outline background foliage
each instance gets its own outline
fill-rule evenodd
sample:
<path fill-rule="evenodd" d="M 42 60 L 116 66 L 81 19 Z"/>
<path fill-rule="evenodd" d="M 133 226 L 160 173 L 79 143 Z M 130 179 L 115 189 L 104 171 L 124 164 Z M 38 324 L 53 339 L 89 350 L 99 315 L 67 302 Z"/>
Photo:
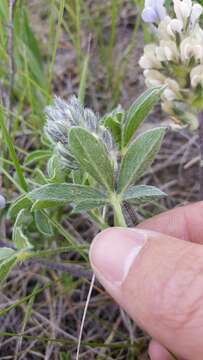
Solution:
<path fill-rule="evenodd" d="M 119 102 L 127 110 L 145 87 L 138 61 L 142 53 L 143 43 L 150 41 L 151 36 L 140 20 L 141 1 L 110 0 L 100 1 L 82 0 L 16 1 L 12 11 L 14 1 L 0 0 L 0 94 L 1 98 L 0 113 L 0 149 L 1 191 L 7 202 L 7 208 L 0 210 L 0 245 L 12 248 L 1 253 L 1 277 L 18 262 L 17 266 L 1 286 L 0 301 L 1 331 L 0 335 L 1 359 L 72 359 L 75 354 L 83 310 L 91 276 L 87 258 L 88 246 L 95 234 L 107 225 L 106 221 L 102 221 L 97 210 L 92 214 L 75 214 L 68 205 L 46 211 L 37 201 L 34 214 L 24 209 L 30 208 L 30 200 L 24 197 L 24 193 L 38 184 L 47 184 L 46 170 L 52 149 L 43 135 L 44 118 L 44 107 L 52 102 L 53 94 L 66 98 L 73 93 L 78 94 L 82 102 L 103 114 L 112 111 Z M 195 134 L 191 139 L 187 133 L 169 133 L 153 167 L 142 180 L 142 185 L 154 185 L 169 195 L 166 199 L 143 204 L 123 204 L 128 226 L 132 226 L 150 216 L 181 203 L 196 200 L 198 191 L 197 173 L 198 153 Z M 146 359 L 145 349 L 148 339 L 107 296 L 97 283 L 90 304 L 83 337 L 82 359 Z M 151 130 L 155 126 L 167 125 L 168 121 L 157 107 L 141 130 Z M 64 174 L 54 171 L 57 166 L 54 158 L 49 165 L 49 182 L 62 182 Z M 125 132 L 125 146 L 131 139 L 131 134 L 138 128 L 132 128 L 133 122 L 129 122 Z M 122 165 L 120 187 L 125 186 L 127 181 L 125 164 Z M 110 224 L 114 224 L 110 207 L 104 217 Z M 147 114 L 139 111 L 138 105 L 136 115 L 140 124 Z M 28 260 L 33 245 L 38 252 Z M 80 182 L 80 172 L 75 174 L 75 182 Z M 131 107 L 128 113 L 129 119 L 135 108 Z M 13 249 L 14 241 L 18 252 L 17 256 Z M 59 191 L 64 195 L 64 188 Z"/>

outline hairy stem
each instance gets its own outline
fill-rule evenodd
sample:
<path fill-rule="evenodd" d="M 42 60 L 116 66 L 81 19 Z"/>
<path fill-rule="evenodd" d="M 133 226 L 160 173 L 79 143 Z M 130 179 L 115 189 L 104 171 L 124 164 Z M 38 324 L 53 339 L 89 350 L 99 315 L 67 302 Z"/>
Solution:
<path fill-rule="evenodd" d="M 199 122 L 199 137 L 200 155 L 200 196 L 199 194 L 200 200 L 203 200 L 203 111 L 201 111 L 198 116 Z"/>
<path fill-rule="evenodd" d="M 123 213 L 121 205 L 119 200 L 115 197 L 113 201 L 112 200 L 112 204 L 114 212 L 114 226 L 125 227 L 127 226 Z"/>

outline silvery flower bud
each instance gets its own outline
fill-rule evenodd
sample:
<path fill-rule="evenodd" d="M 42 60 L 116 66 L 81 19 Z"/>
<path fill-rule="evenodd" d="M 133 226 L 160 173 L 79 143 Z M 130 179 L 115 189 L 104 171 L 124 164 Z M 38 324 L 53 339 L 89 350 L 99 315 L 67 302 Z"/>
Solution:
<path fill-rule="evenodd" d="M 113 147 L 113 142 L 111 134 L 107 129 L 103 127 L 98 116 L 94 114 L 92 110 L 83 107 L 78 99 L 74 96 L 71 96 L 67 102 L 57 97 L 56 97 L 52 106 L 48 106 L 45 111 L 46 112 L 47 120 L 45 127 L 45 131 L 48 135 L 53 143 L 55 147 L 55 151 L 63 161 L 63 164 L 66 164 L 69 168 L 73 169 L 77 168 L 77 164 L 74 159 L 69 149 L 68 138 L 68 134 L 71 127 L 78 126 L 83 127 L 88 130 L 94 135 L 101 139 L 109 152 Z"/>

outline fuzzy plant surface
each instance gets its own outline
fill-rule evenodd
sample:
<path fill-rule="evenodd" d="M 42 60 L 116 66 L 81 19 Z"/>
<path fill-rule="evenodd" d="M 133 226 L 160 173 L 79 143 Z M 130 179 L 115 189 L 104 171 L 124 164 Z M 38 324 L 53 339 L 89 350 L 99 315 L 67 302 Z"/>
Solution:
<path fill-rule="evenodd" d="M 14 220 L 13 237 L 13 248 L 0 248 L 0 282 L 4 280 L 12 268 L 19 262 L 35 257 L 52 256 L 61 252 L 76 250 L 86 261 L 88 248 L 79 246 L 78 242 L 57 221 L 57 215 L 63 207 L 69 205 L 72 209 L 72 213 L 86 212 L 98 223 L 101 229 L 108 225 L 104 215 L 107 208 L 112 207 L 114 215 L 114 226 L 126 226 L 126 221 L 122 207 L 124 202 L 136 205 L 166 196 L 163 192 L 152 186 L 140 184 L 141 178 L 149 168 L 160 148 L 166 129 L 162 127 L 155 128 L 136 135 L 137 130 L 159 99 L 164 89 L 160 87 L 152 87 L 139 97 L 126 112 L 121 106 L 101 118 L 88 108 L 84 108 L 78 99 L 73 95 L 67 102 L 56 97 L 52 105 L 46 108 L 46 124 L 44 130 L 44 142 L 46 149 L 34 151 L 26 158 L 25 163 L 32 166 L 40 159 L 46 159 L 48 164 L 46 170 L 36 169 L 34 177 L 27 179 L 28 191 L 21 194 L 12 204 L 9 211 L 10 218 Z M 41 234 L 47 237 L 53 237 L 55 228 L 70 242 L 68 246 L 52 248 L 40 248 L 29 231 L 35 228 Z"/>
<path fill-rule="evenodd" d="M 145 6 L 141 16 L 144 22 L 149 23 L 153 33 L 154 41 L 145 46 L 143 55 L 139 63 L 143 70 L 146 84 L 148 87 L 165 85 L 166 87 L 161 96 L 163 110 L 170 115 L 170 117 L 175 124 L 181 127 L 186 127 L 193 131 L 199 130 L 200 166 L 200 200 L 203 200 L 203 7 L 199 2 L 190 0 L 173 0 L 169 1 L 165 0 L 145 0 Z"/>

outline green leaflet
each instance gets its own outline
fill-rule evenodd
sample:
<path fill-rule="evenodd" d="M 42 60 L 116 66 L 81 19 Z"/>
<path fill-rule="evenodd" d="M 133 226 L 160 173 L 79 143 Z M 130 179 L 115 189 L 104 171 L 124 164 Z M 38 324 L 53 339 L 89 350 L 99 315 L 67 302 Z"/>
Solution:
<path fill-rule="evenodd" d="M 25 165 L 29 165 L 35 162 L 37 162 L 41 160 L 48 159 L 52 154 L 53 153 L 49 150 L 36 150 L 32 152 L 26 156 L 25 161 Z"/>
<path fill-rule="evenodd" d="M 115 141 L 115 143 L 119 144 L 119 148 L 121 145 L 121 124 L 123 120 L 125 113 L 124 109 L 119 105 L 119 106 L 110 113 L 104 116 L 102 120 L 102 123 L 103 121 L 105 127 L 109 129 Z"/>
<path fill-rule="evenodd" d="M 107 201 L 108 200 L 97 200 L 91 199 L 93 200 L 86 201 L 82 201 L 75 206 L 72 212 L 73 213 L 85 212 L 93 209 L 98 208 L 102 206 L 106 205 Z"/>
<path fill-rule="evenodd" d="M 127 113 L 123 131 L 123 145 L 126 146 L 129 142 L 142 122 L 143 122 L 158 101 L 162 92 L 163 92 L 164 87 L 152 87 L 147 90 L 132 104 Z"/>
<path fill-rule="evenodd" d="M 17 249 L 20 250 L 26 248 L 32 248 L 32 247 L 28 240 L 27 236 L 23 233 L 22 228 L 23 227 L 18 226 L 14 228 L 16 229 L 14 230 L 13 231 L 13 240 Z"/>
<path fill-rule="evenodd" d="M 15 217 L 19 212 L 22 209 L 31 207 L 32 203 L 29 199 L 28 199 L 26 194 L 22 194 L 24 195 L 19 196 L 14 202 L 11 206 L 9 210 L 9 216 L 11 217 Z"/>
<path fill-rule="evenodd" d="M 90 187 L 82 185 L 62 183 L 63 184 L 50 184 L 42 186 L 34 190 L 27 194 L 28 198 L 34 203 L 32 210 L 33 210 L 63 205 L 67 203 L 73 203 L 74 205 L 78 205 L 82 202 L 87 202 L 87 204 L 91 202 L 101 202 L 102 204 L 107 202 L 106 194 Z"/>
<path fill-rule="evenodd" d="M 15 254 L 11 256 L 0 262 L 0 284 L 5 280 L 8 274 L 16 264 L 17 262 L 17 255 Z"/>
<path fill-rule="evenodd" d="M 132 203 L 137 204 L 148 202 L 158 198 L 163 198 L 161 197 L 168 196 L 166 194 L 157 188 L 153 186 L 141 185 L 137 185 L 139 186 L 132 186 L 127 189 L 122 195 L 122 199 L 126 201 L 128 201 Z"/>
<path fill-rule="evenodd" d="M 45 214 L 43 214 L 43 212 L 39 210 L 36 210 L 34 213 L 34 217 L 37 228 L 41 234 L 48 236 L 53 236 L 54 232 L 52 227 Z"/>
<path fill-rule="evenodd" d="M 10 248 L 5 247 L 1 247 L 0 250 L 0 262 L 11 256 L 15 253 L 15 250 L 14 250 Z"/>
<path fill-rule="evenodd" d="M 29 222 L 29 218 L 28 220 L 30 214 L 27 213 L 25 209 L 21 209 L 18 214 L 16 218 L 16 220 L 13 229 L 12 239 L 17 249 L 19 250 L 27 248 L 32 248 L 32 246 L 29 241 L 27 237 L 23 232 L 23 224 L 27 223 L 26 224 L 26 226 Z"/>
<path fill-rule="evenodd" d="M 129 147 L 121 162 L 121 166 L 118 181 L 118 191 L 122 192 L 127 189 L 129 185 L 136 182 L 145 172 L 151 164 L 160 148 L 166 129 L 167 128 L 160 127 L 147 131 L 138 137 Z"/>
<path fill-rule="evenodd" d="M 78 162 L 84 170 L 88 173 L 99 183 L 103 185 L 106 189 L 111 190 L 113 189 L 113 169 L 105 147 L 99 139 L 88 131 L 80 127 L 75 127 L 70 130 L 69 137 L 69 141 L 70 149 L 73 155 Z"/>

